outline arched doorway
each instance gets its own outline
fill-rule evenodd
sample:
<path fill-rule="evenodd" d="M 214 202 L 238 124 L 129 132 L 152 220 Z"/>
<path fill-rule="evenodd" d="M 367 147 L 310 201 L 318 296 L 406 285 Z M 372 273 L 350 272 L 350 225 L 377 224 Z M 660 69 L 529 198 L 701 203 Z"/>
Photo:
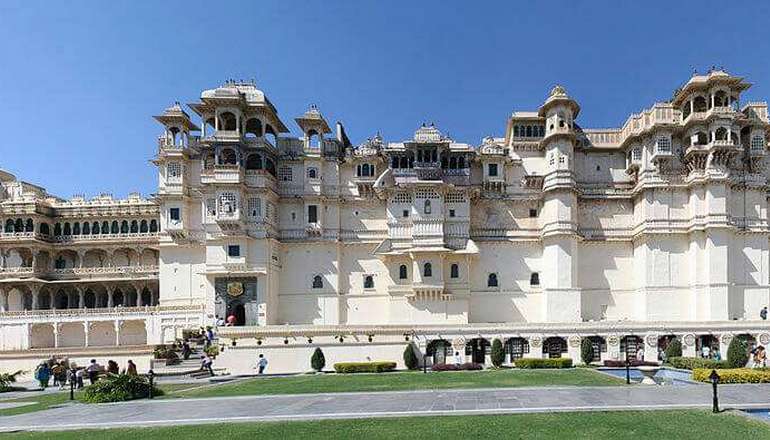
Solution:
<path fill-rule="evenodd" d="M 565 339 L 560 337 L 548 337 L 543 343 L 543 353 L 548 355 L 549 358 L 560 358 L 562 354 L 567 352 L 567 343 Z"/>
<path fill-rule="evenodd" d="M 637 336 L 629 335 L 621 339 L 620 347 L 620 351 L 623 356 L 628 360 L 637 360 L 637 352 L 644 349 L 643 342 L 641 338 Z"/>
<path fill-rule="evenodd" d="M 506 342 L 505 346 L 506 350 L 509 354 L 511 363 L 515 363 L 516 359 L 521 359 L 525 354 L 529 353 L 529 344 L 526 338 L 519 337 L 509 338 Z"/>
<path fill-rule="evenodd" d="M 452 352 L 452 347 L 450 342 L 446 340 L 442 339 L 437 339 L 429 342 L 426 348 L 426 353 L 432 357 L 432 364 L 434 365 L 447 363 L 447 358 Z"/>
<path fill-rule="evenodd" d="M 234 315 L 235 317 L 235 324 L 233 325 L 240 326 L 244 326 L 246 322 L 246 318 L 245 307 L 242 303 L 238 302 L 234 302 L 229 305 L 230 309 L 228 311 L 227 317 Z"/>
<path fill-rule="evenodd" d="M 471 355 L 471 362 L 479 364 L 485 364 L 485 356 L 490 349 L 490 344 L 488 340 L 483 338 L 475 338 L 470 340 L 466 344 L 466 355 Z"/>
<path fill-rule="evenodd" d="M 601 353 L 606 352 L 606 342 L 604 338 L 599 336 L 592 336 L 587 338 L 591 342 L 592 350 L 592 357 L 591 362 L 597 362 L 601 361 Z"/>

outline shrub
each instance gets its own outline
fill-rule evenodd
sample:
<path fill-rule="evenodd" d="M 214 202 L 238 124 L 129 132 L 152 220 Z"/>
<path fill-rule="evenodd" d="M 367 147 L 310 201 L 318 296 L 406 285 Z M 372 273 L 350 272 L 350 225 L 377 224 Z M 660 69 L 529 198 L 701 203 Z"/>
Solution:
<path fill-rule="evenodd" d="M 418 358 L 415 353 L 413 345 L 411 343 L 406 346 L 403 354 L 403 358 L 405 366 L 410 370 L 414 370 L 418 368 L 419 364 Z"/>
<path fill-rule="evenodd" d="M 505 354 L 502 343 L 499 339 L 494 339 L 491 348 L 491 360 L 492 364 L 496 367 L 501 367 L 504 361 Z"/>
<path fill-rule="evenodd" d="M 0 392 L 8 391 L 12 389 L 11 384 L 16 382 L 17 376 L 21 375 L 23 372 L 21 369 L 13 373 L 0 373 Z"/>
<path fill-rule="evenodd" d="M 523 358 L 516 360 L 515 365 L 517 368 L 530 369 L 557 368 L 571 368 L 573 365 L 572 359 L 568 358 L 553 358 L 549 359 L 533 358 Z"/>
<path fill-rule="evenodd" d="M 727 361 L 718 361 L 707 359 L 691 357 L 673 357 L 667 359 L 667 364 L 675 368 L 693 370 L 699 368 L 712 369 L 727 368 Z"/>
<path fill-rule="evenodd" d="M 604 360 L 602 365 L 606 367 L 617 368 L 625 368 L 627 362 L 623 360 Z M 628 364 L 630 367 L 647 366 L 658 366 L 659 364 L 653 361 L 648 361 L 630 360 Z"/>
<path fill-rule="evenodd" d="M 480 370 L 484 369 L 482 365 L 477 363 L 472 363 L 468 363 L 458 364 L 435 364 L 431 367 L 432 371 L 461 371 Z"/>
<path fill-rule="evenodd" d="M 667 359 L 678 357 L 682 357 L 682 346 L 681 342 L 677 339 L 672 339 L 669 343 L 665 350 L 666 358 Z"/>
<path fill-rule="evenodd" d="M 590 339 L 584 337 L 581 341 L 581 359 L 584 364 L 588 365 L 593 361 L 594 355 L 593 345 Z"/>
<path fill-rule="evenodd" d="M 99 403 L 125 401 L 148 397 L 150 389 L 150 385 L 146 377 L 123 374 L 118 375 L 109 375 L 94 384 L 87 387 L 83 394 L 83 401 L 90 403 Z M 164 393 L 155 386 L 152 393 L 157 396 Z"/>
<path fill-rule="evenodd" d="M 313 353 L 311 357 L 311 368 L 318 372 L 322 371 L 325 366 L 325 357 L 320 347 L 317 347 Z M 336 364 L 335 367 L 336 370 Z"/>
<path fill-rule="evenodd" d="M 735 384 L 740 383 L 770 383 L 770 369 L 734 368 L 736 369 L 718 369 L 717 372 L 720 376 L 719 383 Z M 703 382 L 710 382 L 710 375 L 713 369 L 705 368 L 693 369 L 692 379 L 696 381 Z"/>
<path fill-rule="evenodd" d="M 746 366 L 749 358 L 748 343 L 743 337 L 734 337 L 729 344 L 727 352 L 727 358 L 726 358 L 728 367 L 733 368 L 742 368 Z"/>
<path fill-rule="evenodd" d="M 393 371 L 396 367 L 396 362 L 382 361 L 377 361 L 373 362 L 351 362 L 335 363 L 334 368 L 337 373 L 377 373 Z"/>
<path fill-rule="evenodd" d="M 154 359 L 164 359 L 172 361 L 178 360 L 179 358 L 176 352 L 174 351 L 172 346 L 164 345 L 156 345 L 154 349 L 153 356 L 154 354 Z"/>
<path fill-rule="evenodd" d="M 218 346 L 212 344 L 204 348 L 204 350 L 205 354 L 212 358 L 214 358 L 218 355 L 220 351 Z"/>

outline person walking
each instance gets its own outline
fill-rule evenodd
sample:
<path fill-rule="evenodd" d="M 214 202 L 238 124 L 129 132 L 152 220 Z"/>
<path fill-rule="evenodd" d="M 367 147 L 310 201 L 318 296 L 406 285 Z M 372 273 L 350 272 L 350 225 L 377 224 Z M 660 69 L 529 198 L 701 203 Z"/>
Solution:
<path fill-rule="evenodd" d="M 708 359 L 709 357 L 710 359 L 710 348 L 709 346 L 704 344 L 701 351 L 702 353 L 702 358 Z"/>
<path fill-rule="evenodd" d="M 203 371 L 208 370 L 211 376 L 214 376 L 214 374 L 212 366 L 213 362 L 209 356 L 204 352 L 201 359 L 201 371 Z"/>
<path fill-rule="evenodd" d="M 50 375 L 51 373 L 47 363 L 43 362 L 36 369 L 34 375 L 35 379 L 38 380 L 42 389 L 46 389 L 47 386 L 50 379 Z"/>
<path fill-rule="evenodd" d="M 107 372 L 110 374 L 115 374 L 115 375 L 119 374 L 119 365 L 113 360 L 109 360 L 107 366 Z"/>
<path fill-rule="evenodd" d="M 135 364 L 132 360 L 128 360 L 126 372 L 127 375 L 132 376 L 136 376 L 138 375 L 137 368 Z"/>
<path fill-rule="evenodd" d="M 84 386 L 84 381 L 85 369 L 83 368 L 78 368 L 76 371 L 76 381 L 77 389 L 82 389 Z"/>
<path fill-rule="evenodd" d="M 766 357 L 767 357 L 765 348 L 763 346 L 759 346 L 758 348 L 757 346 L 757 351 L 755 364 L 755 368 L 765 368 L 766 366 Z"/>
<path fill-rule="evenodd" d="M 263 354 L 260 353 L 258 357 L 257 366 L 258 370 L 258 374 L 261 375 L 263 374 L 268 363 L 267 359 L 265 358 Z"/>
<path fill-rule="evenodd" d="M 768 314 L 768 307 L 766 306 L 762 308 L 759 314 L 761 319 L 763 320 L 767 320 Z"/>
<path fill-rule="evenodd" d="M 101 368 L 97 363 L 95 359 L 91 359 L 89 365 L 86 369 L 91 386 L 98 380 L 98 376 Z"/>
<path fill-rule="evenodd" d="M 63 367 L 59 362 L 55 362 L 51 368 L 51 374 L 53 377 L 53 386 L 55 387 L 58 385 L 60 389 L 64 386 L 60 383 L 63 369 Z"/>
<path fill-rule="evenodd" d="M 182 347 L 182 355 L 184 360 L 188 360 L 191 354 L 191 348 L 187 340 L 184 340 Z"/>

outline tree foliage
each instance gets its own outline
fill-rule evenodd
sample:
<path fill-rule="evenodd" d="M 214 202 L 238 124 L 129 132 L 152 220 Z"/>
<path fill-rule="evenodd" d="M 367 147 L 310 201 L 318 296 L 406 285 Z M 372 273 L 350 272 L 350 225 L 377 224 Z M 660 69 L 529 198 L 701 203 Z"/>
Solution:
<path fill-rule="evenodd" d="M 494 339 L 491 348 L 491 361 L 495 367 L 499 367 L 504 363 L 505 355 L 502 342 L 498 339 Z"/>
<path fill-rule="evenodd" d="M 317 347 L 313 353 L 311 357 L 311 365 L 312 369 L 318 372 L 322 371 L 325 366 L 326 361 L 323 352 L 320 347 Z"/>
<path fill-rule="evenodd" d="M 413 370 L 418 368 L 419 361 L 414 351 L 414 346 L 410 342 L 406 347 L 403 354 L 403 358 L 405 366 L 410 370 Z"/>

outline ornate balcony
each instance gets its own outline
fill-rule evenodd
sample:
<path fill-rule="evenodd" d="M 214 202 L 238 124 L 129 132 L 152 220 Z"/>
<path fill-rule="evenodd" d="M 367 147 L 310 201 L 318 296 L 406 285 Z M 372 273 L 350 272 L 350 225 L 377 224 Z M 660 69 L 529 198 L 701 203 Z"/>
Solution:
<path fill-rule="evenodd" d="M 206 184 L 239 184 L 244 182 L 244 171 L 237 165 L 217 165 L 212 168 L 203 170 L 201 174 L 201 183 Z"/>

